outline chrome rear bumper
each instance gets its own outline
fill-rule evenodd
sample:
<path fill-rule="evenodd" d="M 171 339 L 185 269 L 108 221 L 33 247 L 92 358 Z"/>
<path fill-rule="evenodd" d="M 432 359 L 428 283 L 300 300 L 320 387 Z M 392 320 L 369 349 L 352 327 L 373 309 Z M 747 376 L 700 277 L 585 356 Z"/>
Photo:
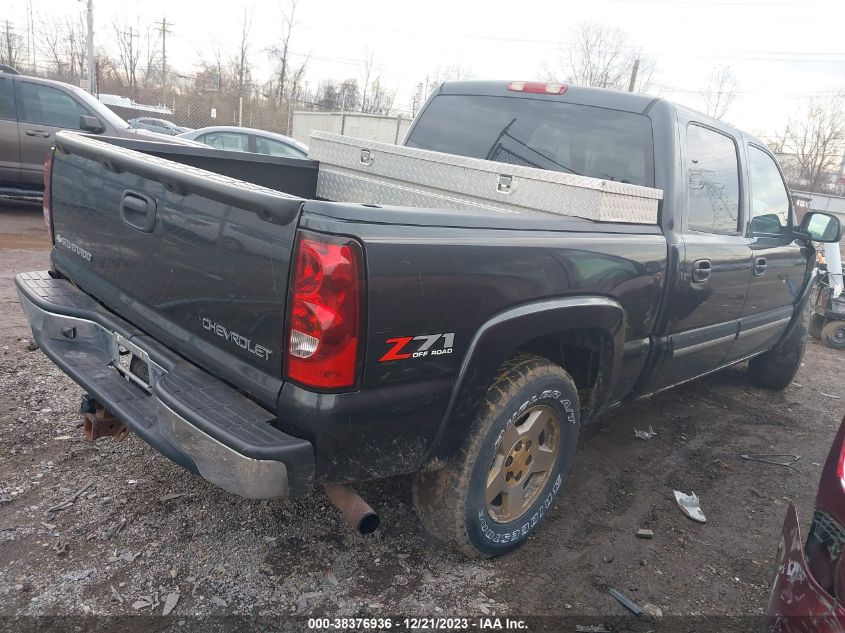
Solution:
<path fill-rule="evenodd" d="M 313 448 L 307 441 L 289 436 L 274 426 L 274 415 L 206 372 L 188 363 L 101 306 L 67 280 L 55 279 L 45 272 L 18 274 L 16 281 L 20 302 L 31 326 L 35 341 L 48 357 L 99 402 L 152 446 L 177 463 L 224 489 L 240 496 L 263 499 L 307 494 L 313 485 L 314 461 Z M 135 356 L 147 366 L 145 375 L 135 374 L 121 358 L 128 354 Z"/>

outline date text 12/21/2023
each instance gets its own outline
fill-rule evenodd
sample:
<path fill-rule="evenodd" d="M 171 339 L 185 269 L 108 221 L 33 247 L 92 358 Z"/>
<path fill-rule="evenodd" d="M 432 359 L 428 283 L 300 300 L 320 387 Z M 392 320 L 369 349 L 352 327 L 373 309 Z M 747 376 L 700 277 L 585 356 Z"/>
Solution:
<path fill-rule="evenodd" d="M 528 626 L 525 620 L 517 618 L 503 618 L 490 616 L 477 618 L 453 617 L 371 618 L 308 618 L 308 629 L 316 631 L 385 631 L 392 630 L 404 632 L 417 631 L 447 631 L 470 630 L 484 631 L 515 630 L 528 631 Z"/>

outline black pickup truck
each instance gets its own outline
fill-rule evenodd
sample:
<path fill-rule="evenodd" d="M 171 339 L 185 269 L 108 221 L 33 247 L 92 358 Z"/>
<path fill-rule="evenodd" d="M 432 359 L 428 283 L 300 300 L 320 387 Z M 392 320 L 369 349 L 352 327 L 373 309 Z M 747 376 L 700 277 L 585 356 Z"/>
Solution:
<path fill-rule="evenodd" d="M 841 230 L 835 216 L 811 213 L 796 227 L 790 197 L 775 159 L 760 141 L 713 119 L 661 99 L 597 89 L 518 82 L 447 82 L 429 99 L 407 135 L 404 147 L 485 161 L 500 169 L 498 191 L 509 196 L 515 184 L 507 165 L 538 167 L 599 184 L 660 193 L 654 223 L 585 220 L 574 207 L 559 214 L 527 211 L 497 213 L 468 203 L 461 209 L 388 206 L 362 196 L 361 205 L 318 197 L 319 163 L 58 133 L 47 176 L 44 208 L 54 245 L 50 270 L 17 275 L 18 294 L 40 349 L 89 393 L 84 403 L 96 437 L 123 423 L 174 462 L 235 494 L 257 498 L 307 495 L 318 483 L 334 488 L 362 480 L 414 473 L 414 502 L 423 524 L 437 537 L 471 555 L 496 555 L 520 545 L 543 518 L 570 468 L 580 427 L 620 405 L 746 360 L 751 383 L 769 389 L 785 389 L 800 366 L 807 335 L 806 304 L 815 259 L 813 241 L 837 241 Z"/>

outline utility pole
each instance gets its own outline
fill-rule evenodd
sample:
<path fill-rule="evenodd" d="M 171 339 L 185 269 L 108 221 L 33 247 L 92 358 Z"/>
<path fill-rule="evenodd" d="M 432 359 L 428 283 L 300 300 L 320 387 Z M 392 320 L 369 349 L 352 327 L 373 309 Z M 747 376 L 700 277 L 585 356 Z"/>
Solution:
<path fill-rule="evenodd" d="M 139 36 L 138 32 L 130 26 L 127 30 L 122 33 L 129 38 L 127 53 L 127 79 L 133 91 L 133 98 L 137 99 L 136 59 L 136 54 L 134 44 L 135 38 Z"/>
<path fill-rule="evenodd" d="M 32 16 L 32 5 L 31 0 L 29 0 L 27 4 L 27 42 L 28 50 L 29 72 L 35 76 L 36 73 L 34 58 L 34 42 Z"/>
<path fill-rule="evenodd" d="M 166 17 L 163 17 L 160 23 L 158 23 L 162 41 L 162 68 L 161 72 L 162 76 L 161 83 L 163 89 L 166 85 L 167 77 L 167 69 L 166 62 L 167 58 L 166 51 L 166 36 L 171 33 L 168 29 L 168 25 Z"/>
<path fill-rule="evenodd" d="M 412 99 L 412 119 L 416 114 L 417 110 L 421 105 L 423 98 L 423 83 L 418 83 Z"/>
<path fill-rule="evenodd" d="M 640 60 L 638 57 L 634 62 L 629 86 L 628 91 L 633 92 L 635 91 L 636 83 L 640 64 Z"/>
<path fill-rule="evenodd" d="M 87 67 L 88 87 L 89 93 L 96 96 L 97 92 L 94 53 L 94 23 L 93 0 L 87 0 Z"/>

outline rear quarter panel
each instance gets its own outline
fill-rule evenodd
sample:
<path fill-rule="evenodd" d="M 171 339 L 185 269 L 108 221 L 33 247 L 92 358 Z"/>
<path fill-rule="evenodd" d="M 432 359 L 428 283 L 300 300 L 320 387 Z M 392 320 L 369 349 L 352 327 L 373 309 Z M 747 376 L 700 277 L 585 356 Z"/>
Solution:
<path fill-rule="evenodd" d="M 369 289 L 367 319 L 368 344 L 363 386 L 371 387 L 456 373 L 472 339 L 484 323 L 508 308 L 546 299 L 573 296 L 599 296 L 615 298 L 627 311 L 626 341 L 649 336 L 659 300 L 666 255 L 665 242 L 661 236 L 641 236 L 512 231 L 485 231 L 473 229 L 368 226 L 362 233 L 366 253 Z M 397 361 L 382 360 L 394 345 L 385 342 L 391 338 L 453 333 L 451 352 L 437 355 L 428 354 Z M 445 338 L 429 348 L 447 350 Z"/>
<path fill-rule="evenodd" d="M 367 287 L 364 364 L 360 395 L 308 396 L 287 385 L 281 396 L 280 417 L 290 424 L 289 431 L 318 439 L 318 470 L 328 464 L 329 479 L 361 469 L 354 478 L 417 470 L 444 420 L 460 370 L 475 335 L 487 321 L 513 307 L 564 297 L 610 297 L 623 306 L 626 316 L 625 341 L 645 340 L 650 334 L 661 297 L 667 254 L 666 242 L 659 232 L 647 235 L 589 232 L 531 231 L 348 222 L 306 211 L 299 224 L 302 228 L 357 237 L 364 246 Z M 624 360 L 613 396 L 618 399 L 630 392 L 645 363 L 646 353 Z M 429 340 L 434 339 L 427 353 L 393 360 L 384 358 L 397 346 L 397 340 L 426 336 L 395 351 L 400 355 L 418 350 Z M 321 414 L 305 419 L 292 409 L 307 403 Z M 337 463 L 338 453 L 355 454 L 356 465 Z M 338 416 L 329 430 L 319 418 Z M 362 410 L 352 402 L 375 404 L 377 409 Z M 517 344 L 513 340 L 501 340 L 503 351 Z M 286 407 L 293 417 L 284 417 Z M 389 464 L 392 455 L 400 461 Z"/>

